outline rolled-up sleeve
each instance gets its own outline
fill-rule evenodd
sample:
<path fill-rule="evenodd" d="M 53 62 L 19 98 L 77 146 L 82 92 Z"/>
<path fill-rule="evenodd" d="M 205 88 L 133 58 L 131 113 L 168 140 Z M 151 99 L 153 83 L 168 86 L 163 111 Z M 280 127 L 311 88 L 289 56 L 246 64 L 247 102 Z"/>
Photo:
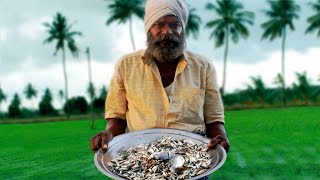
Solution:
<path fill-rule="evenodd" d="M 220 122 L 224 123 L 224 109 L 217 82 L 216 77 L 216 72 L 213 65 L 210 62 L 207 67 L 206 89 L 205 94 L 204 113 L 204 117 L 206 124 L 209 124 L 215 122 Z"/>
<path fill-rule="evenodd" d="M 111 118 L 115 118 L 125 120 L 126 118 L 127 105 L 126 92 L 123 79 L 123 73 L 122 60 L 121 60 L 116 64 L 114 73 L 110 83 L 109 88 L 108 94 L 106 99 L 105 108 L 105 119 Z"/>

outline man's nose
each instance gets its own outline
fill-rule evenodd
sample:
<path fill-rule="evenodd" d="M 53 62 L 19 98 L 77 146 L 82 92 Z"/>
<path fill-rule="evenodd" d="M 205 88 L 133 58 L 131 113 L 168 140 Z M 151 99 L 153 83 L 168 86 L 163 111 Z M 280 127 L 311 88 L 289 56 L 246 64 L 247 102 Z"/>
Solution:
<path fill-rule="evenodd" d="M 172 30 L 168 24 L 167 24 L 163 26 L 162 29 L 162 34 L 166 35 L 171 34 L 174 32 Z"/>

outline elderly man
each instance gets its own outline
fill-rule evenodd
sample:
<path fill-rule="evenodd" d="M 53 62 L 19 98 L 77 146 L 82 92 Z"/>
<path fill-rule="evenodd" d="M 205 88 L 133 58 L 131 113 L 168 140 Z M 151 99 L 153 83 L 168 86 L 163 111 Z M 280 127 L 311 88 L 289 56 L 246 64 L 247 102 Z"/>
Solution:
<path fill-rule="evenodd" d="M 208 60 L 203 57 L 185 50 L 186 46 L 185 29 L 189 11 L 185 0 L 148 0 L 145 9 L 145 30 L 147 34 L 147 49 L 127 55 L 120 59 L 116 65 L 106 101 L 106 106 L 105 119 L 109 120 L 105 131 L 99 133 L 91 139 L 90 143 L 93 153 L 102 147 L 103 151 L 107 149 L 107 143 L 115 136 L 128 132 L 145 129 L 154 128 L 171 128 L 183 130 L 204 135 L 212 139 L 208 145 L 209 149 L 220 143 L 228 152 L 229 146 L 229 142 L 224 127 L 224 110 L 218 87 L 216 80 L 216 73 L 214 67 Z"/>

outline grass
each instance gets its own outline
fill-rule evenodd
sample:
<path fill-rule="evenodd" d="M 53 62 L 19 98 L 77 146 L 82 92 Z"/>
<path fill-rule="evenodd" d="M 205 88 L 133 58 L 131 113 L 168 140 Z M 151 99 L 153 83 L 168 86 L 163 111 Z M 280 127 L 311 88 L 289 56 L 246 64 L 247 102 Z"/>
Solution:
<path fill-rule="evenodd" d="M 106 179 L 100 172 L 98 172 L 93 162 L 93 154 L 90 149 L 89 144 L 90 137 L 92 136 L 105 127 L 105 121 L 101 120 L 97 121 L 95 131 L 90 130 L 91 121 L 86 121 L 53 122 L 49 123 L 30 124 L 16 125 L 0 125 L 0 148 L 0 179 L 86 179 Z"/>
<path fill-rule="evenodd" d="M 317 106 L 316 108 L 308 107 L 306 108 L 299 108 L 256 110 L 230 111 L 226 112 L 226 127 L 231 145 L 227 160 L 221 168 L 210 176 L 210 179 L 320 179 L 320 110 Z M 105 121 L 99 119 L 96 123 L 96 130 L 90 130 L 90 121 L 82 121 L 56 122 L 45 123 L 16 125 L 0 125 L 0 179 L 107 179 L 95 167 L 93 161 L 93 155 L 89 147 L 89 138 L 105 127 Z"/>
<path fill-rule="evenodd" d="M 312 108 L 295 108 L 267 110 L 257 110 L 231 111 L 226 113 L 226 128 L 230 140 L 231 146 L 227 160 L 224 166 L 211 176 L 213 179 L 320 179 L 320 173 L 319 169 L 320 165 L 320 107 Z"/>

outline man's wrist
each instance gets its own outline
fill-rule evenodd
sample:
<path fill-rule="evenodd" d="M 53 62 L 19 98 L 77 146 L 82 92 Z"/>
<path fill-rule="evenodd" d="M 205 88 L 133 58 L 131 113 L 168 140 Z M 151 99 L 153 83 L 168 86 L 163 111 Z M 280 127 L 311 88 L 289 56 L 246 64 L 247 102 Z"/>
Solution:
<path fill-rule="evenodd" d="M 113 138 L 113 133 L 108 129 L 107 129 L 103 131 L 103 135 L 104 134 L 111 137 L 110 140 Z"/>

